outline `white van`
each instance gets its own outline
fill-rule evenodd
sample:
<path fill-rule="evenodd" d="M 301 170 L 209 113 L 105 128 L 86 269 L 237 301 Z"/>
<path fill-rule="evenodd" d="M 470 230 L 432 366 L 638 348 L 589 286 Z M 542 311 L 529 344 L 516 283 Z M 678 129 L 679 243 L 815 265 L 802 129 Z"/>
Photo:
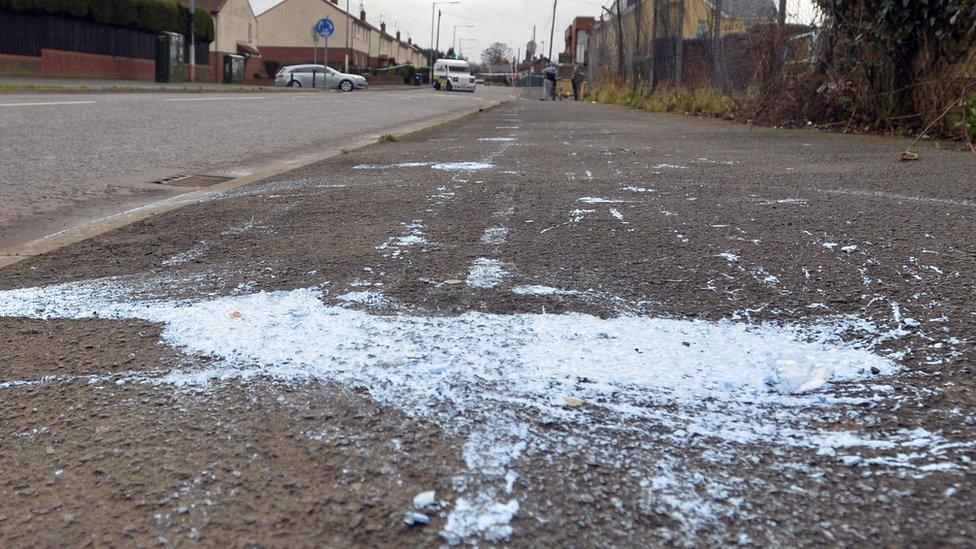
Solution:
<path fill-rule="evenodd" d="M 449 59 L 438 59 L 434 65 L 433 84 L 434 88 L 438 90 L 475 92 L 476 87 L 476 79 L 470 72 L 470 66 L 466 61 Z"/>

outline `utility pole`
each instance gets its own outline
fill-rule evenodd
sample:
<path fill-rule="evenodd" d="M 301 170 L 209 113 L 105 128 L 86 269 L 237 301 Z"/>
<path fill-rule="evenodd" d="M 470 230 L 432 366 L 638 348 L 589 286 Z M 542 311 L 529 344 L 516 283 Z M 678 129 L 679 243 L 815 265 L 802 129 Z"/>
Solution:
<path fill-rule="evenodd" d="M 780 0 L 779 4 L 779 8 L 778 21 L 780 26 L 785 26 L 786 22 L 787 0 Z"/>
<path fill-rule="evenodd" d="M 551 65 L 552 63 L 553 42 L 554 38 L 554 31 L 556 19 L 556 15 L 558 0 L 554 0 L 553 5 L 553 14 L 552 19 L 550 39 L 549 50 L 549 61 Z"/>
<path fill-rule="evenodd" d="M 429 57 L 429 69 L 432 79 L 434 63 L 434 46 L 433 46 L 435 38 L 434 34 L 435 32 L 435 17 L 437 10 L 435 5 L 442 4 L 459 4 L 461 0 L 449 0 L 447 1 L 436 1 L 432 2 L 431 32 L 431 42 L 432 46 Z"/>
<path fill-rule="evenodd" d="M 195 18 L 196 0 L 189 0 L 190 19 L 189 56 L 189 81 L 194 83 L 195 79 Z"/>
<path fill-rule="evenodd" d="M 442 12 L 441 10 L 438 10 L 437 25 L 437 35 L 435 45 L 435 51 L 440 49 L 439 48 L 439 37 L 441 24 Z"/>
<path fill-rule="evenodd" d="M 346 0 L 346 15 L 345 13 L 346 21 L 346 47 L 344 69 L 345 74 L 349 72 L 350 58 L 351 52 L 350 47 L 351 43 L 350 30 L 350 25 L 351 15 L 349 11 L 350 7 L 350 0 Z"/>

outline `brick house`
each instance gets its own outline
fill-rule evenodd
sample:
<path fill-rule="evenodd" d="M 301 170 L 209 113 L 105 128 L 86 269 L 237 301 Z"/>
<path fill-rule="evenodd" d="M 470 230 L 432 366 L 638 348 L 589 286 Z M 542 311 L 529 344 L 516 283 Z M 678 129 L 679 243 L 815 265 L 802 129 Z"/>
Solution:
<path fill-rule="evenodd" d="M 284 65 L 310 63 L 314 59 L 321 63 L 324 55 L 325 40 L 319 39 L 317 46 L 311 28 L 319 20 L 328 16 L 333 22 L 336 30 L 329 40 L 328 64 L 334 68 L 343 69 L 346 56 L 346 30 L 348 21 L 350 39 L 350 66 L 361 68 L 379 68 L 387 66 L 390 60 L 394 60 L 399 64 L 409 62 L 417 66 L 427 66 L 421 49 L 413 44 L 412 38 L 403 39 L 399 31 L 393 34 L 388 33 L 385 22 L 377 28 L 368 22 L 365 10 L 359 12 L 358 17 L 342 9 L 339 0 L 285 0 L 258 15 L 257 19 L 260 30 L 259 46 L 264 59 Z"/>
<path fill-rule="evenodd" d="M 205 74 L 207 69 L 198 68 L 197 80 L 218 82 L 222 80 L 224 56 L 228 54 L 237 54 L 245 57 L 245 76 L 248 81 L 252 81 L 255 74 L 261 71 L 261 56 L 258 46 L 258 22 L 248 0 L 196 0 L 196 6 L 209 12 L 214 18 L 215 35 L 210 47 L 210 60 L 209 67 L 211 74 Z M 182 5 L 189 6 L 189 0 L 178 0 Z"/>

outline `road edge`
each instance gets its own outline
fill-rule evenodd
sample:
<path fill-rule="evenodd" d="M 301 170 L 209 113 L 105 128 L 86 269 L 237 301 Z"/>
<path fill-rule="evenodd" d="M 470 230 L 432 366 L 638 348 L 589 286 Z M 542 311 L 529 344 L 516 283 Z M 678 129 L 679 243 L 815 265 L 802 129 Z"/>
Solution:
<path fill-rule="evenodd" d="M 0 249 L 0 269 L 6 268 L 29 258 L 47 253 L 112 231 L 146 219 L 190 205 L 204 202 L 221 193 L 255 183 L 341 155 L 376 144 L 381 136 L 389 134 L 397 138 L 401 138 L 462 119 L 477 113 L 492 109 L 509 102 L 518 100 L 518 96 L 511 96 L 507 99 L 490 101 L 484 106 L 470 108 L 431 120 L 404 125 L 369 136 L 346 147 L 326 150 L 297 163 L 273 168 L 226 181 L 202 190 L 192 191 L 100 218 L 23 243 Z"/>

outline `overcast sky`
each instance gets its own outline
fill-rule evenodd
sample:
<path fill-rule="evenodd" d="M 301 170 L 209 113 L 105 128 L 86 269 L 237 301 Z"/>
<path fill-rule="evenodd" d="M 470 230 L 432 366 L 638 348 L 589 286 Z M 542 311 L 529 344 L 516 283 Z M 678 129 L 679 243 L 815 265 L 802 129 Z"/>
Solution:
<path fill-rule="evenodd" d="M 457 28 L 458 37 L 475 39 L 463 42 L 462 53 L 474 60 L 480 60 L 480 52 L 495 41 L 505 43 L 515 52 L 520 48 L 524 51 L 526 43 L 532 38 L 532 26 L 537 25 L 538 41 L 545 42 L 545 50 L 538 53 L 548 53 L 553 4 L 551 0 L 460 0 L 460 4 L 438 4 L 438 8 L 444 12 L 441 24 L 440 48 L 445 51 L 450 47 L 455 25 L 474 25 L 474 28 Z M 410 36 L 422 47 L 427 47 L 430 42 L 432 2 L 428 0 L 350 0 L 349 5 L 352 13 L 358 13 L 360 4 L 366 8 L 368 21 L 378 27 L 381 20 L 385 20 L 391 33 L 397 29 Z M 564 49 L 563 33 L 577 15 L 599 16 L 601 3 L 597 0 L 558 0 L 554 55 Z M 255 13 L 261 13 L 282 0 L 250 0 Z M 340 4 L 344 9 L 346 0 L 340 0 Z"/>

